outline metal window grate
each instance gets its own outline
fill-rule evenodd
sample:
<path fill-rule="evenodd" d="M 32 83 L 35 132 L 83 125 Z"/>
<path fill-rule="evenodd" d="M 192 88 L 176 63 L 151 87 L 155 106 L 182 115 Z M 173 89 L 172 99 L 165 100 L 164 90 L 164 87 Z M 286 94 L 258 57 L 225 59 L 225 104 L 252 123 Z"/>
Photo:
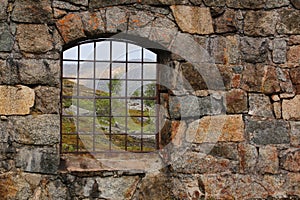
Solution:
<path fill-rule="evenodd" d="M 157 55 L 151 51 L 127 41 L 101 39 L 81 43 L 64 51 L 62 57 L 62 86 L 61 102 L 62 106 L 61 121 L 61 153 L 82 153 L 91 152 L 95 153 L 108 152 L 151 152 L 158 148 L 159 135 L 158 102 L 159 104 L 157 66 Z"/>

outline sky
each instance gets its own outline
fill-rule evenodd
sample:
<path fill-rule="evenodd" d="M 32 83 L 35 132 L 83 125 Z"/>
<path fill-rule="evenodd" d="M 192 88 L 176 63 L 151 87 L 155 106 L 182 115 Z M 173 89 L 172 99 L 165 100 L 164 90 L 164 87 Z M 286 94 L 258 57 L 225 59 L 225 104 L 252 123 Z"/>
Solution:
<path fill-rule="evenodd" d="M 77 78 L 77 71 L 78 49 L 80 52 L 80 56 L 79 60 L 94 60 L 94 52 L 96 53 L 96 60 L 106 61 L 110 61 L 110 41 L 101 41 L 96 43 L 96 47 L 95 52 L 94 49 L 94 42 L 90 43 L 82 44 L 78 47 L 76 46 L 67 50 L 63 52 L 63 59 L 74 60 L 74 62 L 70 61 L 64 61 L 63 76 Z M 113 41 L 112 44 L 112 61 L 126 61 L 126 43 Z M 142 62 L 142 47 L 132 44 L 128 43 L 128 61 L 135 61 Z M 94 66 L 92 62 L 80 62 L 79 78 L 94 78 Z M 110 64 L 109 62 L 97 62 L 96 65 L 96 78 L 109 78 Z M 130 79 L 134 78 L 137 79 L 141 79 L 141 63 L 128 63 L 128 72 L 127 77 Z M 126 78 L 125 74 L 126 68 L 124 63 L 113 63 L 112 68 L 112 76 L 117 78 L 124 79 Z M 156 79 L 156 64 L 144 64 L 143 79 Z M 151 62 L 157 62 L 157 55 L 154 53 L 144 48 L 144 61 Z M 141 87 L 141 81 L 129 81 L 128 86 L 128 96 L 132 93 L 137 89 Z M 107 81 L 96 80 L 96 89 L 100 89 L 104 91 L 108 92 Z M 93 88 L 93 81 L 89 80 L 81 80 L 80 84 L 87 86 L 85 87 Z M 123 91 L 126 86 L 122 85 Z M 144 82 L 144 85 L 148 83 L 149 82 Z"/>

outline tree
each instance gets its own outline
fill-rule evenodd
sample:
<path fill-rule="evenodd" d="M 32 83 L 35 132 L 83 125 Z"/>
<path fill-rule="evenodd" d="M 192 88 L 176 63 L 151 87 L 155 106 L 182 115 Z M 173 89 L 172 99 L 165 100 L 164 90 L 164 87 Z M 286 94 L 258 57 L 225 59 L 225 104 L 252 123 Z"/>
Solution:
<path fill-rule="evenodd" d="M 109 84 L 108 82 L 108 86 L 110 89 L 112 94 L 118 94 L 120 92 L 122 84 L 120 80 L 116 78 L 118 77 L 116 76 L 114 76 L 113 80 L 112 78 Z"/>
<path fill-rule="evenodd" d="M 145 91 L 144 92 L 144 96 L 147 97 L 155 97 L 156 89 L 156 83 L 149 83 L 151 84 L 147 84 L 146 87 Z M 150 100 L 145 100 L 145 104 L 150 107 L 152 108 L 154 106 L 155 102 L 156 101 Z"/>

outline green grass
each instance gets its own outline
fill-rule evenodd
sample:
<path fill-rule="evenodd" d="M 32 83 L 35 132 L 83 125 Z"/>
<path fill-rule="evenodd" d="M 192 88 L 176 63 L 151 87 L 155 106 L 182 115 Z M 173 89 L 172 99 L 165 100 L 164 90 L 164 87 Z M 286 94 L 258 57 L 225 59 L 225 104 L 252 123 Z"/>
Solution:
<path fill-rule="evenodd" d="M 112 131 L 111 135 L 108 129 L 110 121 L 109 117 L 111 113 L 125 115 L 125 101 L 117 100 L 113 100 L 112 112 L 110 109 L 110 103 L 109 99 L 74 99 L 63 99 L 63 109 L 69 108 L 72 105 L 78 106 L 83 109 L 91 111 L 91 115 L 95 110 L 98 115 L 104 116 L 97 118 L 95 130 L 95 136 L 92 135 L 93 131 L 93 117 L 80 117 L 78 122 L 79 127 L 76 126 L 77 123 L 74 118 L 63 118 L 62 125 L 62 130 L 63 134 L 62 139 L 62 148 L 63 152 L 71 152 L 76 151 L 78 142 L 78 150 L 83 151 L 89 151 L 93 150 L 93 144 L 95 140 L 95 150 L 108 150 L 109 148 L 110 139 L 111 139 L 114 150 L 125 150 L 125 146 L 127 146 L 127 151 L 140 151 L 141 139 L 128 135 L 126 136 Z M 143 117 L 148 117 L 149 119 L 141 123 L 140 119 L 142 115 L 142 110 L 134 110 L 130 109 L 127 114 L 130 116 L 127 121 L 127 132 L 139 134 L 143 125 L 144 132 L 147 133 L 154 134 L 156 126 L 154 121 L 153 123 L 149 116 L 152 115 L 155 110 L 147 110 L 143 112 Z M 63 80 L 63 94 L 65 95 L 72 96 L 74 91 L 76 92 L 76 84 L 69 80 Z M 126 122 L 124 117 L 115 117 L 110 119 L 113 128 L 116 124 L 120 127 L 120 131 L 125 132 Z M 144 140 L 143 151 L 152 151 L 156 149 L 155 143 L 155 138 L 142 139 Z M 93 96 L 93 90 L 87 88 L 83 86 L 79 86 L 80 90 L 82 96 Z M 96 95 L 104 97 L 109 96 L 108 93 L 97 90 Z M 78 137 L 69 133 L 77 133 L 78 130 L 81 133 L 86 133 L 86 135 L 81 135 Z"/>

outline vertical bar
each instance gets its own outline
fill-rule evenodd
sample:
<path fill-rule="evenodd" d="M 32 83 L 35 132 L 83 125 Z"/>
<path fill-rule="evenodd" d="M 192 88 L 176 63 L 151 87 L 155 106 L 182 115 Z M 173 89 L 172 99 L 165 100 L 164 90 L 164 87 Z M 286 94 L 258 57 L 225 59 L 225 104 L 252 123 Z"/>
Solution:
<path fill-rule="evenodd" d="M 126 64 L 125 69 L 125 151 L 127 151 L 127 144 L 128 136 L 127 132 L 128 124 L 127 126 L 128 120 L 128 112 L 127 114 L 128 106 L 128 87 L 127 89 L 128 85 L 128 52 L 129 54 L 128 49 L 128 42 L 126 42 L 126 61 L 125 66 Z"/>
<path fill-rule="evenodd" d="M 61 70 L 60 79 L 61 80 L 60 85 L 60 150 L 59 150 L 61 155 L 63 151 L 62 149 L 63 145 L 62 147 L 62 140 L 63 136 L 62 134 L 63 118 L 63 80 L 64 82 L 63 71 L 64 67 L 63 63 L 64 59 L 63 56 L 63 52 L 62 50 L 60 57 L 61 58 L 60 61 Z"/>
<path fill-rule="evenodd" d="M 158 64 L 156 59 L 156 88 L 155 86 L 156 90 L 156 94 L 155 95 L 156 100 L 155 104 L 156 102 L 156 117 L 157 115 L 156 120 L 156 148 L 159 149 L 160 147 L 159 145 L 161 144 L 161 140 L 160 121 L 160 107 L 158 106 L 157 105 L 160 105 L 160 98 L 159 87 L 160 79 L 159 74 L 161 74 L 157 71 L 159 70 Z"/>
<path fill-rule="evenodd" d="M 143 152 L 143 129 L 144 121 L 143 123 L 144 115 L 144 93 L 143 95 L 144 91 L 144 79 L 143 75 L 144 69 L 144 48 L 140 48 L 142 49 L 141 62 L 141 152 Z"/>
<path fill-rule="evenodd" d="M 95 134 L 96 118 L 96 99 L 95 101 L 96 97 L 96 88 L 95 83 L 96 85 L 96 42 L 94 42 L 94 47 L 93 51 L 94 55 L 93 64 L 93 87 L 94 91 L 93 96 L 94 97 L 93 100 L 93 134 L 92 132 L 93 136 L 93 152 L 95 152 Z"/>
<path fill-rule="evenodd" d="M 79 75 L 80 69 L 79 71 L 80 67 L 80 45 L 78 45 L 78 52 L 77 69 L 77 95 L 76 93 L 77 99 L 76 98 L 77 103 L 77 107 L 76 118 L 77 136 L 76 143 L 77 147 L 76 148 L 78 154 L 79 151 L 79 123 L 79 97 L 78 99 L 79 93 L 79 77 L 80 73 Z"/>
<path fill-rule="evenodd" d="M 112 116 L 113 118 L 112 113 L 112 41 L 110 41 L 110 71 L 109 78 L 110 76 L 109 83 L 109 91 L 110 103 L 110 107 L 109 122 L 110 122 L 109 125 L 109 151 L 112 151 Z"/>

